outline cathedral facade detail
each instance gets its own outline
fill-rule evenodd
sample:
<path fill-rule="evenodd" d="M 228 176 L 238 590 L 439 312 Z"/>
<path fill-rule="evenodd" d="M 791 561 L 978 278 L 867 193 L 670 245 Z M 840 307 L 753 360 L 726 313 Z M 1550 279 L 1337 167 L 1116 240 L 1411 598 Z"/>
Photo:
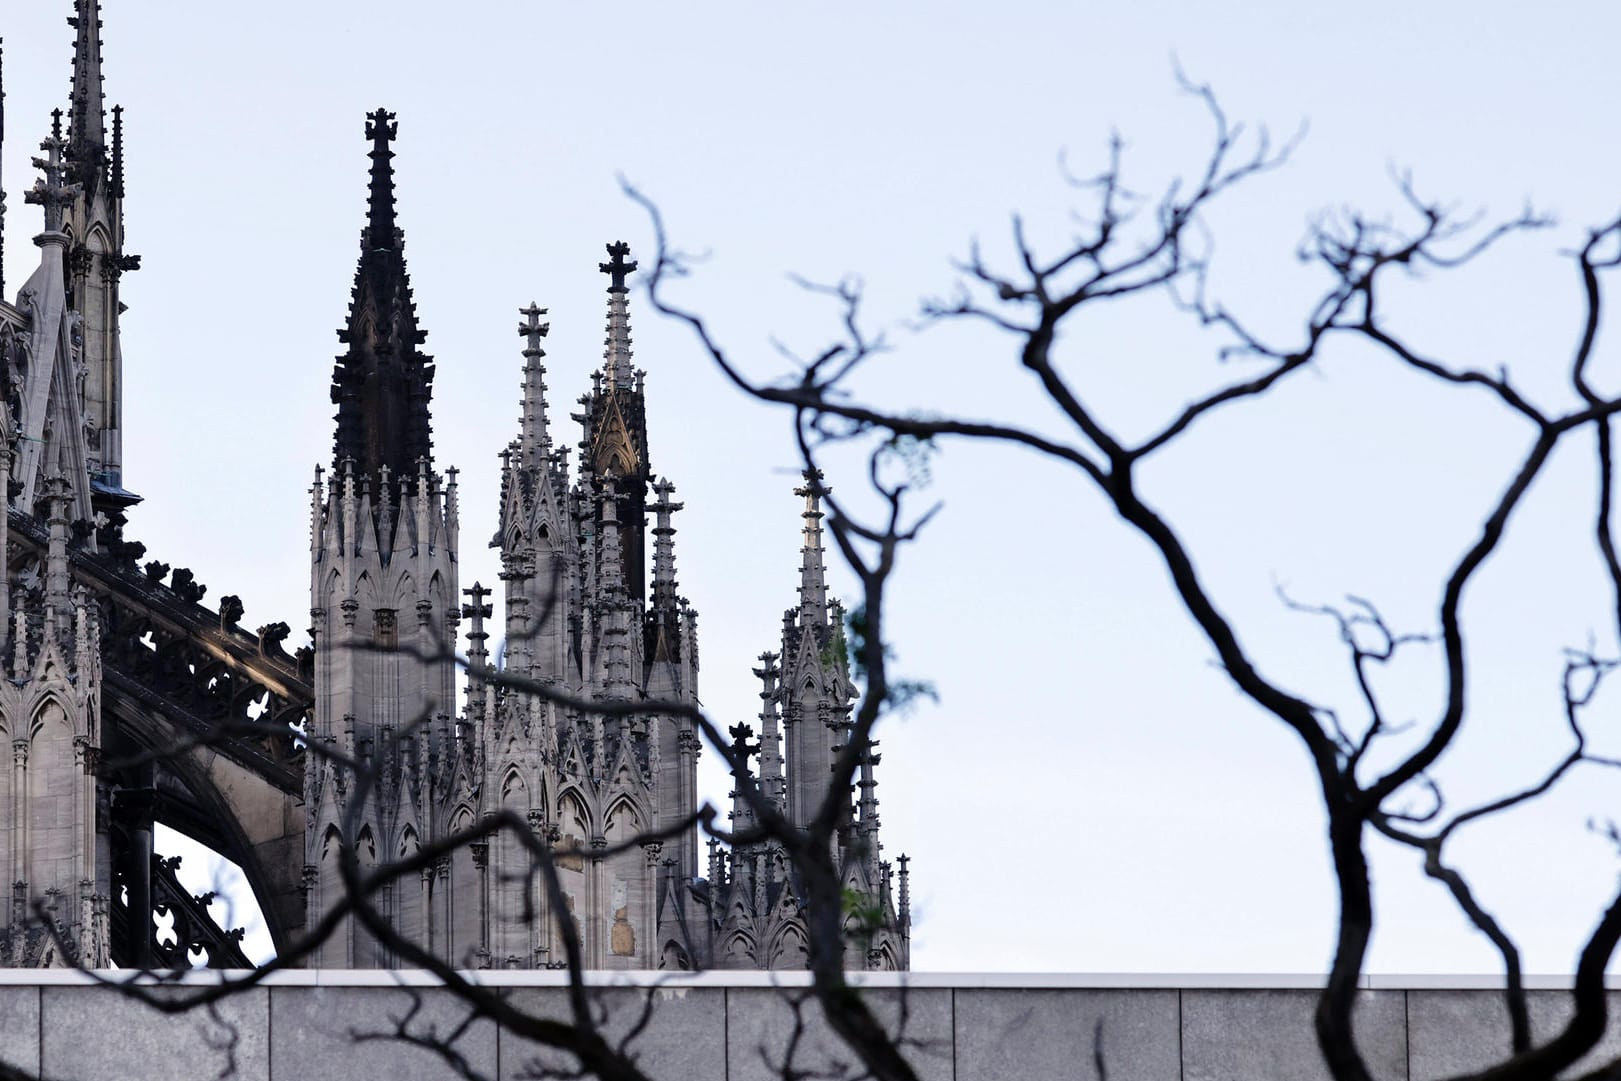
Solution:
<path fill-rule="evenodd" d="M 648 375 L 633 364 L 629 279 L 638 267 L 625 243 L 607 244 L 604 357 L 581 401 L 577 447 L 556 440 L 547 399 L 545 308 L 519 309 L 522 396 L 515 436 L 501 453 L 499 507 L 470 509 L 470 523 L 492 516 L 501 572 L 494 588 L 461 581 L 457 470 L 436 463 L 432 439 L 435 362 L 425 352 L 397 217 L 393 161 L 399 121 L 383 108 L 368 115 L 368 209 L 330 396 L 336 411 L 332 451 L 310 485 L 309 645 L 288 652 L 286 622 L 244 629 L 236 596 L 205 603 L 206 587 L 124 536 L 141 498 L 124 487 L 120 276 L 140 266 L 124 248 L 122 111 L 103 107 L 99 0 L 73 0 L 73 88 L 36 157 L 39 267 L 11 299 L 0 281 L 0 473 L 8 478 L 0 616 L 0 747 L 0 840 L 10 896 L 0 911 L 0 965 L 242 966 L 240 933 L 219 926 L 153 843 L 159 822 L 190 835 L 243 867 L 280 951 L 327 921 L 336 928 L 303 963 L 324 967 L 414 967 L 429 955 L 469 969 L 562 967 L 564 927 L 575 929 L 586 969 L 804 968 L 809 948 L 803 902 L 781 844 L 749 836 L 755 813 L 738 788 L 729 812 L 737 845 L 702 844 L 698 822 L 698 623 L 676 577 L 676 485 L 650 465 Z M 760 716 L 733 728 L 729 757 L 780 815 L 804 827 L 821 804 L 858 695 L 846 662 L 845 613 L 827 590 L 819 474 L 805 475 L 799 601 L 784 614 L 781 643 L 759 658 Z M 836 857 L 847 899 L 870 918 L 845 943 L 847 968 L 908 968 L 910 925 L 906 869 L 882 859 L 873 753 L 860 763 Z M 355 914 L 338 917 L 354 885 L 389 867 L 367 904 L 395 933 L 378 936 Z M 533 873 L 543 851 L 555 874 Z"/>

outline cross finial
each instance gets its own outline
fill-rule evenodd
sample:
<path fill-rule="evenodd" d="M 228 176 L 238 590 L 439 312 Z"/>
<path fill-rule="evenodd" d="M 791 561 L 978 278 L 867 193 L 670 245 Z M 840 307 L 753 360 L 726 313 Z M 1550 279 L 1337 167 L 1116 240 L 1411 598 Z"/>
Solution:
<path fill-rule="evenodd" d="M 635 260 L 627 260 L 630 250 L 627 242 L 619 241 L 607 245 L 606 249 L 610 257 L 610 262 L 599 264 L 599 270 L 612 278 L 608 291 L 612 293 L 627 293 L 626 277 L 637 269 L 638 265 Z"/>
<path fill-rule="evenodd" d="M 61 230 L 64 208 L 72 203 L 81 190 L 81 185 L 64 181 L 67 167 L 63 160 L 64 140 L 57 134 L 42 141 L 39 148 L 46 152 L 46 156 L 32 158 L 32 164 L 44 174 L 25 195 L 25 202 L 40 205 L 44 208 L 45 226 L 48 233 Z"/>
<path fill-rule="evenodd" d="M 493 605 L 484 603 L 492 594 L 491 590 L 483 586 L 478 581 L 471 588 L 461 591 L 472 600 L 472 604 L 463 606 L 462 614 L 464 618 L 476 619 L 492 617 L 493 612 Z"/>
<path fill-rule="evenodd" d="M 525 316 L 525 322 L 520 324 L 518 331 L 520 335 L 526 338 L 524 356 L 539 356 L 544 355 L 540 342 L 549 332 L 549 323 L 539 323 L 540 316 L 547 314 L 549 309 L 540 307 L 532 301 L 530 306 L 520 309 L 520 314 Z"/>
<path fill-rule="evenodd" d="M 749 742 L 754 734 L 752 726 L 744 723 L 729 727 L 728 732 L 733 738 L 733 755 L 735 766 L 733 773 L 738 775 L 748 772 L 748 761 L 751 756 L 758 754 L 761 746 L 756 742 Z"/>
<path fill-rule="evenodd" d="M 373 141 L 377 150 L 387 151 L 387 144 L 397 137 L 397 125 L 395 113 L 380 107 L 368 115 L 365 132 L 367 138 Z"/>

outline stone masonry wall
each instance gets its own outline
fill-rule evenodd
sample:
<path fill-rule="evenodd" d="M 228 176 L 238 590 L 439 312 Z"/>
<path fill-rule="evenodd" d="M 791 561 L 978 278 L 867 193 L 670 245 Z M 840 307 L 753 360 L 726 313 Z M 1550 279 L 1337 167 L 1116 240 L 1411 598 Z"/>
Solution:
<path fill-rule="evenodd" d="M 1100 1035 L 1109 1081 L 1310 1081 L 1327 1076 L 1318 1059 L 1310 1024 L 1314 993 L 1305 979 L 960 975 L 914 974 L 908 978 L 868 977 L 864 984 L 889 1026 L 905 1025 L 910 1057 L 922 1077 L 934 1081 L 1095 1079 L 1094 1040 Z M 446 992 L 414 973 L 303 972 L 280 974 L 261 987 L 226 1001 L 215 1018 L 193 1015 L 170 1018 L 70 972 L 0 971 L 0 1062 L 60 1081 L 199 1081 L 219 1077 L 232 1065 L 242 1081 L 380 1076 L 399 1081 L 455 1076 L 442 1060 L 416 1047 L 355 1038 L 389 1031 L 420 1002 L 411 1030 L 450 1031 L 465 1013 Z M 748 1081 L 773 1077 L 794 1024 L 794 1000 L 806 992 L 798 974 L 711 974 L 679 979 L 623 974 L 593 991 L 614 1030 L 625 1031 L 650 1002 L 653 1019 L 634 1046 L 651 1077 L 674 1081 Z M 1487 980 L 1373 978 L 1366 980 L 1361 1007 L 1364 1051 L 1377 1078 L 1422 1081 L 1476 1068 L 1508 1045 L 1500 1001 Z M 458 1040 L 455 1048 L 485 1078 L 519 1078 L 568 1061 L 479 1021 Z M 557 973 L 485 973 L 491 983 L 549 1016 L 565 1016 L 564 993 Z M 823 1069 L 850 1056 L 829 1041 L 812 1006 L 797 1066 Z M 1531 1001 L 1539 1037 L 1553 1031 L 1567 1012 L 1567 994 L 1544 980 Z M 1612 1033 L 1600 1050 L 1621 1055 L 1621 1034 Z"/>

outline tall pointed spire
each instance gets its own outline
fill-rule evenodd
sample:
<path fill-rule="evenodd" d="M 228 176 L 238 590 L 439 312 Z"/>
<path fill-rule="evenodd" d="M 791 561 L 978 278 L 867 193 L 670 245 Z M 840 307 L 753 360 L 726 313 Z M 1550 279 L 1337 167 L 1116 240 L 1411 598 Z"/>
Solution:
<path fill-rule="evenodd" d="M 822 484 L 821 470 L 806 470 L 803 474 L 806 484 L 794 492 L 805 499 L 800 594 L 800 623 L 801 627 L 826 625 L 827 620 L 827 596 L 820 502 L 821 497 L 830 490 Z"/>
<path fill-rule="evenodd" d="M 368 222 L 363 244 L 364 249 L 403 248 L 403 237 L 396 236 L 394 183 L 392 161 L 395 155 L 389 146 L 399 133 L 395 114 L 380 108 L 367 116 L 366 137 L 374 143 L 368 155 L 371 162 L 369 183 Z"/>
<path fill-rule="evenodd" d="M 786 808 L 786 783 L 781 745 L 777 685 L 780 670 L 776 664 L 779 655 L 768 651 L 759 656 L 762 667 L 753 669 L 753 674 L 763 682 L 760 697 L 762 701 L 759 774 L 762 793 L 780 812 Z"/>
<path fill-rule="evenodd" d="M 358 474 L 379 481 L 384 464 L 396 478 L 417 478 L 421 461 L 431 461 L 432 445 L 429 407 L 434 369 L 431 359 L 419 350 L 427 334 L 419 329 L 404 256 L 404 237 L 395 220 L 392 141 L 397 137 L 395 114 L 380 108 L 367 116 L 366 137 L 372 142 L 367 224 L 363 231 L 347 326 L 337 333 L 349 349 L 337 360 L 330 397 L 337 407 L 333 465 L 340 470 L 347 459 L 354 459 Z"/>
<path fill-rule="evenodd" d="M 525 359 L 520 440 L 519 468 L 534 468 L 550 458 L 551 442 L 547 418 L 545 368 L 541 361 L 545 354 L 540 342 L 548 333 L 550 324 L 539 321 L 549 311 L 533 302 L 519 312 L 526 318 L 517 329 L 526 340 L 522 355 Z"/>
<path fill-rule="evenodd" d="M 676 531 L 672 524 L 672 514 L 685 508 L 684 504 L 672 502 L 669 497 L 675 492 L 674 485 L 666 478 L 662 478 L 653 484 L 653 489 L 659 500 L 651 507 L 655 513 L 653 575 L 652 602 L 655 609 L 674 612 L 679 608 L 673 539 Z"/>
<path fill-rule="evenodd" d="M 629 326 L 627 276 L 638 268 L 637 261 L 627 258 L 630 250 L 627 243 L 620 241 L 607 245 L 610 262 L 599 264 L 599 271 L 610 276 L 609 295 L 609 308 L 604 358 L 604 373 L 611 386 L 630 387 L 635 384 L 635 374 L 631 362 L 633 356 Z"/>
<path fill-rule="evenodd" d="M 123 106 L 115 105 L 112 110 L 113 118 L 112 150 L 110 180 L 111 184 L 111 194 L 114 198 L 122 199 L 124 195 L 123 142 Z"/>
<path fill-rule="evenodd" d="M 101 179 L 106 158 L 104 125 L 105 118 L 100 31 L 102 27 L 99 0 L 74 0 L 75 14 L 67 19 L 76 32 L 73 57 L 70 120 L 69 159 L 76 165 L 76 178 L 91 190 Z"/>

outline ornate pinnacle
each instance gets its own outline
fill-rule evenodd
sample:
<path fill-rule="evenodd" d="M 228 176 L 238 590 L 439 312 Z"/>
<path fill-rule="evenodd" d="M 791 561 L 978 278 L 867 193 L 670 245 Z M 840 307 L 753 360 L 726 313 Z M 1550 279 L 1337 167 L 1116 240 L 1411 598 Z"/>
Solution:
<path fill-rule="evenodd" d="M 525 340 L 523 355 L 525 359 L 519 461 L 524 468 L 533 466 L 550 453 L 550 439 L 547 423 L 544 375 L 546 371 L 539 361 L 545 354 L 540 342 L 549 332 L 549 323 L 541 323 L 539 318 L 548 311 L 533 302 L 519 311 L 525 318 L 517 330 Z"/>
<path fill-rule="evenodd" d="M 111 193 L 114 198 L 122 198 L 124 194 L 123 151 L 123 106 L 115 105 L 112 110 L 113 122 L 111 176 Z"/>
<path fill-rule="evenodd" d="M 805 499 L 802 557 L 800 620 L 802 626 L 812 625 L 821 626 L 827 622 L 827 595 L 821 520 L 820 498 L 831 490 L 822 483 L 823 475 L 820 470 L 808 469 L 803 473 L 805 484 L 793 492 Z"/>
<path fill-rule="evenodd" d="M 622 241 L 607 245 L 610 262 L 599 264 L 599 269 L 610 276 L 609 306 L 604 369 L 611 387 L 631 388 L 637 383 L 631 363 L 632 356 L 628 309 L 628 288 L 625 283 L 626 276 L 637 268 L 635 260 L 627 260 L 629 245 Z"/>
<path fill-rule="evenodd" d="M 674 485 L 666 478 L 660 478 L 652 487 L 659 500 L 652 507 L 656 516 L 656 524 L 653 530 L 654 544 L 653 600 L 656 608 L 674 610 L 677 604 L 677 585 L 673 539 L 676 531 L 672 524 L 672 514 L 683 509 L 685 504 L 671 502 L 670 497 L 674 492 Z"/>

